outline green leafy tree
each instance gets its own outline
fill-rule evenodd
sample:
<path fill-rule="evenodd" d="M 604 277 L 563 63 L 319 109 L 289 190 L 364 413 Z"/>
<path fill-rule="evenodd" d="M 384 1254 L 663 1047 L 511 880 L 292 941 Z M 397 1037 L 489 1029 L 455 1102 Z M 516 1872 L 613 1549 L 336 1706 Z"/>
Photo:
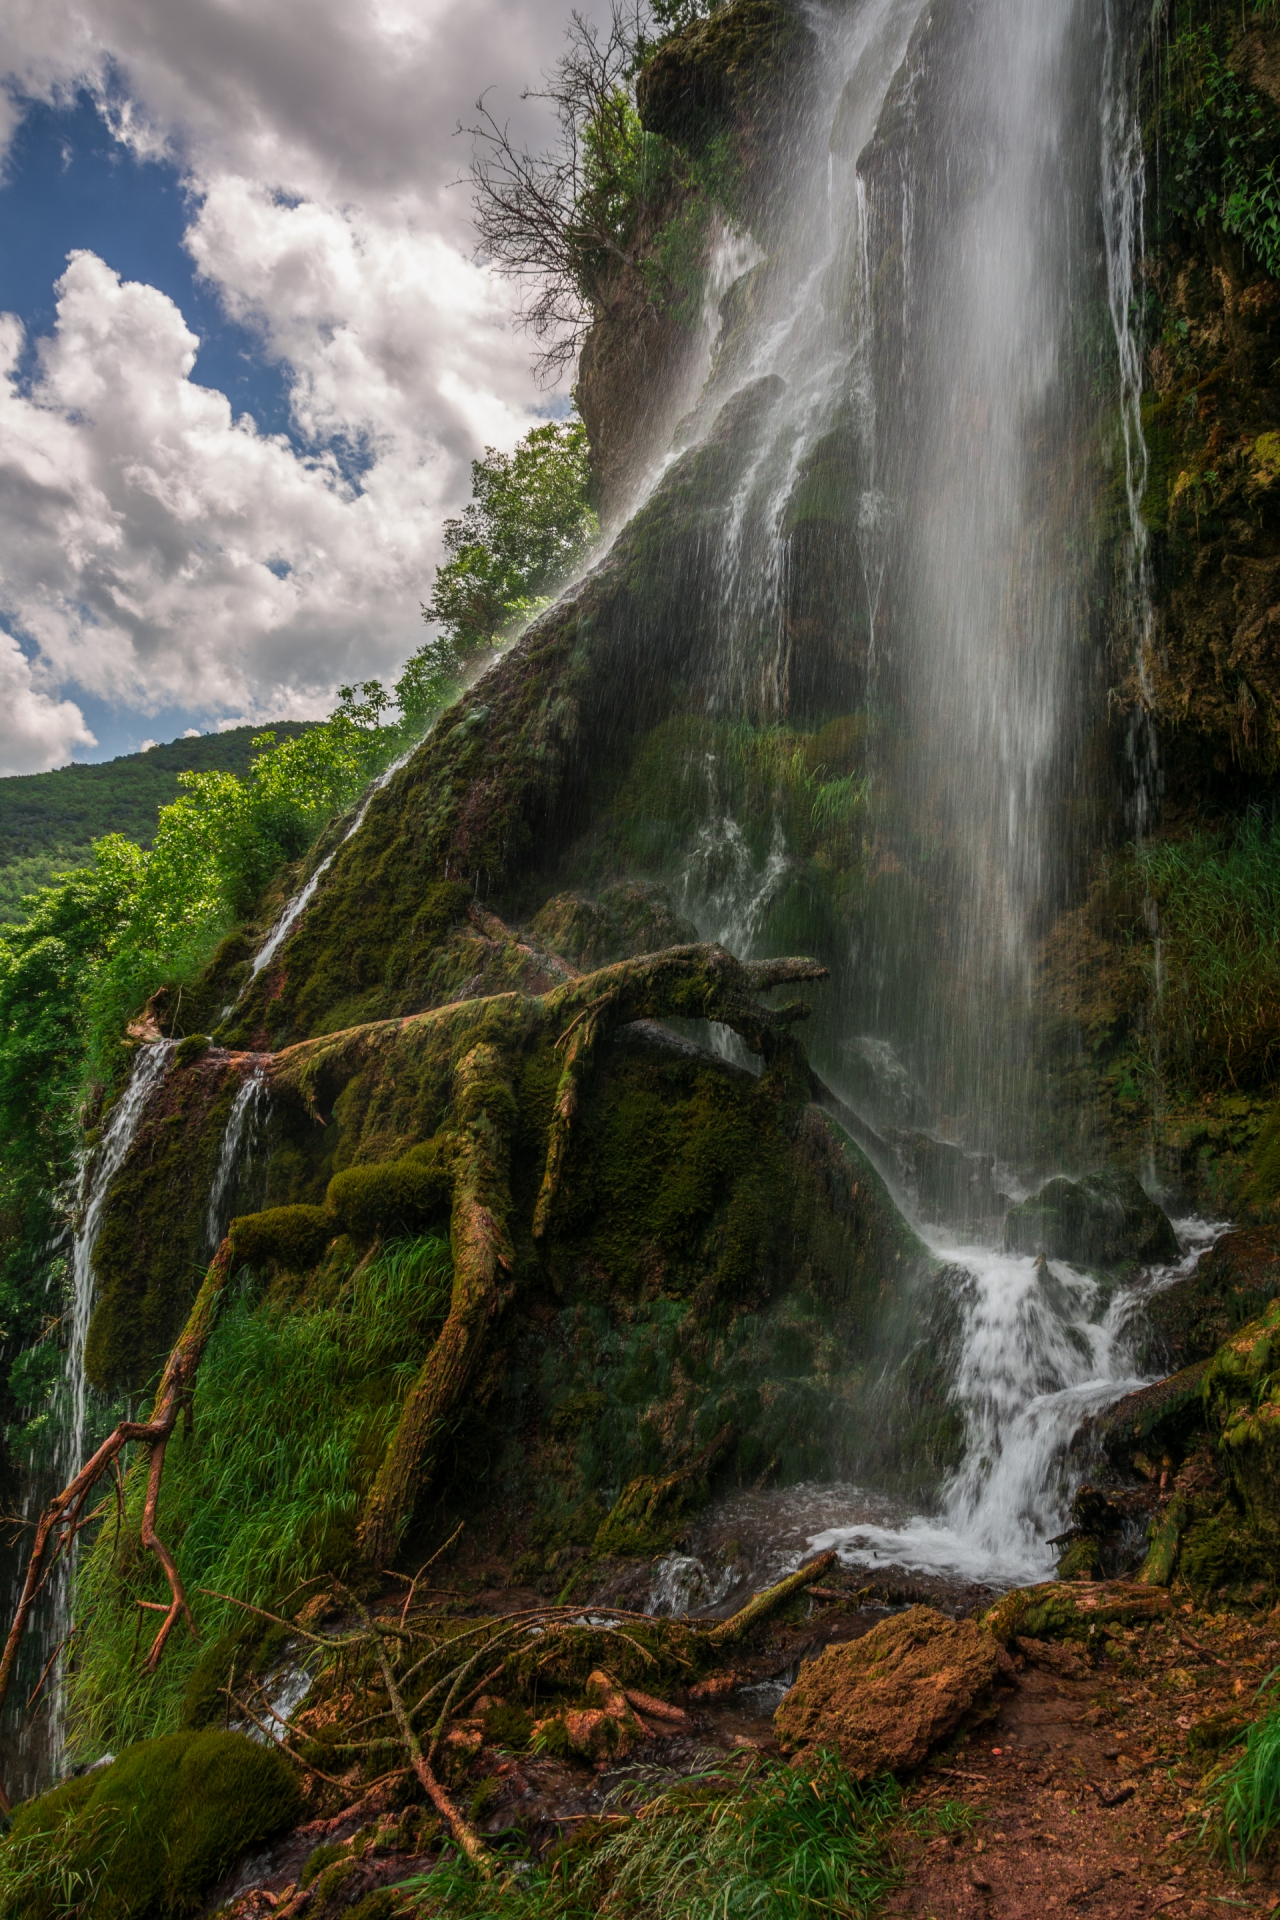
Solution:
<path fill-rule="evenodd" d="M 416 670 L 425 676 L 436 670 L 444 675 L 538 609 L 585 555 L 599 528 L 588 498 L 588 453 L 585 427 L 576 419 L 548 422 L 531 430 L 510 455 L 488 447 L 483 459 L 472 462 L 473 497 L 460 516 L 445 523 L 444 542 L 449 559 L 438 568 L 432 598 L 424 608 L 424 618 L 439 623 L 453 659 L 441 652 Z"/>

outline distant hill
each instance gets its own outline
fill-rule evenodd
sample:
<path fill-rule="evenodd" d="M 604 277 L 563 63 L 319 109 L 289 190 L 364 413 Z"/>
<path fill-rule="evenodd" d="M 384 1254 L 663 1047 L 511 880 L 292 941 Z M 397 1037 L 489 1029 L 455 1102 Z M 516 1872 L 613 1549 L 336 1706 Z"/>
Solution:
<path fill-rule="evenodd" d="M 307 723 L 282 721 L 175 741 L 95 765 L 72 765 L 45 773 L 0 778 L 0 925 L 21 921 L 20 898 L 48 881 L 54 873 L 89 863 L 92 840 L 113 831 L 149 846 L 161 807 L 178 797 L 178 775 L 185 771 L 247 771 L 253 737 L 269 729 L 280 742 L 306 731 Z"/>

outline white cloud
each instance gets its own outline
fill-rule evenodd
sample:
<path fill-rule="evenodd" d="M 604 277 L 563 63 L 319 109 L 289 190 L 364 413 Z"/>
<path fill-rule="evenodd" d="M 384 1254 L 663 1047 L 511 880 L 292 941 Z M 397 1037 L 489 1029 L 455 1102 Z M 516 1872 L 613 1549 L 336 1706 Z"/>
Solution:
<path fill-rule="evenodd" d="M 26 704 L 0 704 L 0 770 L 54 762 L 90 739 L 72 699 L 78 690 L 146 715 L 177 704 L 208 720 L 320 712 L 340 680 L 394 670 L 420 640 L 419 603 L 430 590 L 442 521 L 467 498 L 470 461 L 485 444 L 513 445 L 538 400 L 528 372 L 528 341 L 510 326 L 511 289 L 472 261 L 467 192 L 449 186 L 467 158 L 452 129 L 487 85 L 499 110 L 535 123 L 517 95 L 558 53 L 568 0 L 10 0 L 0 21 L 0 69 L 13 91 L 55 100 L 89 84 L 119 135 L 141 153 L 165 152 L 184 168 L 193 194 L 188 246 L 199 271 L 288 371 L 301 451 L 232 417 L 225 397 L 191 382 L 197 343 L 174 304 L 156 289 L 120 281 L 105 254 L 77 253 L 59 284 L 57 318 L 29 393 L 5 376 L 0 433 L 0 605 L 25 644 L 0 671 L 26 675 Z M 356 488 L 343 483 L 331 444 L 358 449 L 368 464 Z M 0 318 L 4 367 L 11 376 L 22 334 L 10 315 Z"/>

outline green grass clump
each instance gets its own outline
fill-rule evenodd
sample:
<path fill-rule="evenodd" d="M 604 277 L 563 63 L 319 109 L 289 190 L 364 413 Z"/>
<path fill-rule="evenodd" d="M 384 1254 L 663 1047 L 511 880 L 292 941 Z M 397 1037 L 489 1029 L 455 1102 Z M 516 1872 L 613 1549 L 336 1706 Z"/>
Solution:
<path fill-rule="evenodd" d="M 446 1313 L 452 1268 L 447 1242 L 430 1237 L 392 1243 L 325 1304 L 284 1307 L 244 1295 L 229 1305 L 210 1342 L 196 1381 L 191 1432 L 178 1429 L 168 1445 L 159 1527 L 176 1560 L 206 1647 L 245 1621 L 241 1610 L 201 1592 L 204 1587 L 264 1607 L 320 1570 L 344 1566 L 353 1553 L 358 1505 L 380 1462 L 402 1401 Z M 70 1679 L 73 1736 L 87 1756 L 174 1727 L 181 1716 L 184 1690 L 201 1650 L 185 1633 L 175 1635 L 155 1676 L 140 1671 L 137 1601 L 167 1597 L 163 1574 L 137 1544 L 147 1462 L 142 1458 L 126 1476 L 126 1527 L 107 1521 L 82 1567 L 77 1584 L 78 1650 Z"/>
<path fill-rule="evenodd" d="M 1150 1022 L 1159 1035 L 1165 1069 L 1190 1085 L 1221 1084 L 1224 1075 L 1240 1087 L 1261 1084 L 1280 1066 L 1280 836 L 1264 820 L 1249 816 L 1229 835 L 1197 834 L 1182 842 L 1152 845 L 1136 852 L 1137 879 L 1159 909 L 1159 954 L 1146 931 L 1133 952 L 1144 970 Z"/>
<path fill-rule="evenodd" d="M 241 1854 L 295 1825 L 304 1811 L 296 1770 L 272 1748 L 257 1745 L 238 1733 L 179 1733 L 129 1747 L 109 1767 L 70 1781 L 16 1810 L 10 1836 L 0 1846 L 0 1920 L 65 1920 L 69 1913 L 94 1920 L 180 1920 L 199 1911 L 209 1890 Z"/>
<path fill-rule="evenodd" d="M 772 1768 L 733 1782 L 717 1776 L 694 1778 L 659 1795 L 622 1829 L 607 1826 L 565 1849 L 549 1869 L 533 1869 L 523 1883 L 498 1895 L 452 1862 L 425 1877 L 414 1886 L 423 1914 L 459 1920 L 592 1920 L 602 1912 L 617 1920 L 848 1920 L 867 1915 L 897 1879 L 887 1851 L 887 1831 L 899 1813 L 900 1792 L 891 1778 L 858 1788 L 832 1755 L 804 1769 Z"/>
<path fill-rule="evenodd" d="M 1269 1710 L 1248 1729 L 1243 1753 L 1213 1782 L 1209 1799 L 1221 1846 L 1241 1875 L 1280 1824 L 1280 1703 Z M 1258 1698 L 1275 1697 L 1280 1672 L 1277 1668 L 1260 1687 Z"/>

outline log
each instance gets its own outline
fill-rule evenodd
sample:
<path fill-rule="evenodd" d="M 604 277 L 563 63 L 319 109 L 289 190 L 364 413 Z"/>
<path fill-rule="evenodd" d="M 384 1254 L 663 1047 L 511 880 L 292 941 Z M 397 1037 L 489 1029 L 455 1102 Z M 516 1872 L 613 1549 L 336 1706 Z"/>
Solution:
<path fill-rule="evenodd" d="M 803 1589 L 829 1571 L 838 1558 L 832 1549 L 803 1566 L 773 1586 L 757 1595 L 740 1611 L 708 1632 L 705 1637 L 708 1644 L 722 1646 L 739 1638 L 760 1620 L 772 1612 L 793 1594 Z"/>
<path fill-rule="evenodd" d="M 1010 1591 L 982 1615 L 978 1624 L 1007 1647 L 1017 1635 L 1040 1639 L 1056 1635 L 1083 1632 L 1111 1622 L 1129 1624 L 1168 1613 L 1171 1603 L 1169 1593 L 1159 1586 L 1134 1582 L 1072 1582 L 1054 1582 Z"/>

